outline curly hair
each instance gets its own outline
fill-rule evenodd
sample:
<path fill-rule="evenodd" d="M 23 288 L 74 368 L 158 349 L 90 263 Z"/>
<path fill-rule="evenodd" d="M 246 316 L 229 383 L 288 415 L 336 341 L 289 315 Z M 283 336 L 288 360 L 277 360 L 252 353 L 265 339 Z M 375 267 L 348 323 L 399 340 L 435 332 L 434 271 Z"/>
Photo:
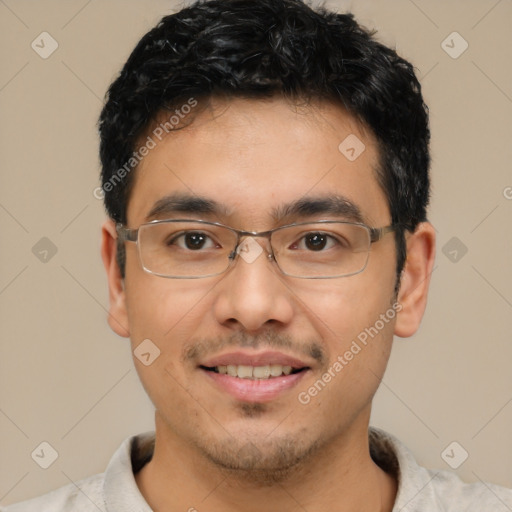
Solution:
<path fill-rule="evenodd" d="M 419 222 L 425 221 L 429 197 L 430 135 L 428 113 L 413 66 L 374 38 L 375 33 L 360 26 L 351 14 L 338 14 L 321 7 L 313 8 L 300 0 L 200 0 L 174 14 L 166 16 L 140 40 L 108 91 L 99 122 L 101 165 L 105 207 L 110 217 L 117 222 L 126 223 L 126 209 L 134 174 L 125 171 L 119 183 L 112 184 L 112 179 L 133 156 L 136 143 L 163 111 L 175 108 L 191 97 L 208 99 L 214 96 L 256 98 L 280 95 L 296 101 L 327 100 L 342 106 L 373 133 L 378 143 L 379 161 L 377 179 L 387 198 L 393 224 L 398 226 L 396 237 L 398 279 L 406 258 L 405 232 L 415 230 Z"/>

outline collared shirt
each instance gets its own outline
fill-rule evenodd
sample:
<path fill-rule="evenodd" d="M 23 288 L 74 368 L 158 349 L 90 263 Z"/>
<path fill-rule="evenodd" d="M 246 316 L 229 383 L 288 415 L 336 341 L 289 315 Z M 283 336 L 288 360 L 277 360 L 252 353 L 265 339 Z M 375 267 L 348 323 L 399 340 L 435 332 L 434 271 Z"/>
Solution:
<path fill-rule="evenodd" d="M 379 429 L 370 428 L 369 434 L 371 455 L 374 461 L 385 470 L 397 476 L 399 485 L 393 512 L 512 512 L 512 489 L 485 483 L 465 484 L 456 474 L 443 470 L 428 470 L 418 465 L 410 451 L 394 437 Z M 27 501 L 0 508 L 1 512 L 153 512 L 137 487 L 134 475 L 151 459 L 154 447 L 154 431 L 127 438 L 114 454 L 105 472 L 66 486 L 44 495 Z"/>

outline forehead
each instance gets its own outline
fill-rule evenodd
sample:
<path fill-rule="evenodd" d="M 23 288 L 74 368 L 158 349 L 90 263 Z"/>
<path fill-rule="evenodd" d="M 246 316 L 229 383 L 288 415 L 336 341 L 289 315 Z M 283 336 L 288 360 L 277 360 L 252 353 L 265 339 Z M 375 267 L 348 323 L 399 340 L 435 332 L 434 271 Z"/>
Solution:
<path fill-rule="evenodd" d="M 187 126 L 170 132 L 159 140 L 154 130 L 147 132 L 155 142 L 136 170 L 127 209 L 128 225 L 136 226 L 145 221 L 158 210 L 165 216 L 165 202 L 168 197 L 196 197 L 196 205 L 209 200 L 216 205 L 215 214 L 218 220 L 249 229 L 267 229 L 272 222 L 277 222 L 291 206 L 310 199 L 334 198 L 353 205 L 359 212 L 362 220 L 370 224 L 380 223 L 390 218 L 386 198 L 377 181 L 378 154 L 375 140 L 371 133 L 340 107 L 326 101 L 298 106 L 282 98 L 213 100 L 205 107 L 198 105 L 188 121 L 184 115 Z M 157 123 L 170 119 L 168 115 L 162 114 Z M 182 213 L 194 213 L 192 207 Z"/>

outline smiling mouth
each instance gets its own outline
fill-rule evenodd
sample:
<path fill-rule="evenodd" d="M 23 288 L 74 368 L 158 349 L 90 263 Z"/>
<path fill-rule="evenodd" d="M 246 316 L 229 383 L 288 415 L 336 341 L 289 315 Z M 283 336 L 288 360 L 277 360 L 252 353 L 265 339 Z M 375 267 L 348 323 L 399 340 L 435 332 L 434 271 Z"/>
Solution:
<path fill-rule="evenodd" d="M 275 364 L 275 365 L 252 366 L 246 365 L 223 365 L 212 367 L 200 366 L 201 369 L 211 372 L 226 375 L 236 378 L 254 380 L 265 380 L 299 373 L 308 370 L 308 367 L 294 368 L 291 366 L 287 366 Z"/>

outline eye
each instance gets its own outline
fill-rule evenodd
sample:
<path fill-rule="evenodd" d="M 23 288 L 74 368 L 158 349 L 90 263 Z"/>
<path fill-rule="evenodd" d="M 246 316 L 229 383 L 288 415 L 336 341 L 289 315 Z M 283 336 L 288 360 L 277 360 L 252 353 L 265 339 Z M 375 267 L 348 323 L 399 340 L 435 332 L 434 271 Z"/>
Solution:
<path fill-rule="evenodd" d="M 336 245 L 340 245 L 340 242 L 332 236 L 324 232 L 310 232 L 301 237 L 299 241 L 294 243 L 291 248 L 304 249 L 318 252 L 331 248 Z"/>
<path fill-rule="evenodd" d="M 209 236 L 202 232 L 196 231 L 188 231 L 173 237 L 172 239 L 168 240 L 167 245 L 170 246 L 175 245 L 181 248 L 194 251 L 202 249 L 207 249 L 211 248 L 220 247 Z"/>

